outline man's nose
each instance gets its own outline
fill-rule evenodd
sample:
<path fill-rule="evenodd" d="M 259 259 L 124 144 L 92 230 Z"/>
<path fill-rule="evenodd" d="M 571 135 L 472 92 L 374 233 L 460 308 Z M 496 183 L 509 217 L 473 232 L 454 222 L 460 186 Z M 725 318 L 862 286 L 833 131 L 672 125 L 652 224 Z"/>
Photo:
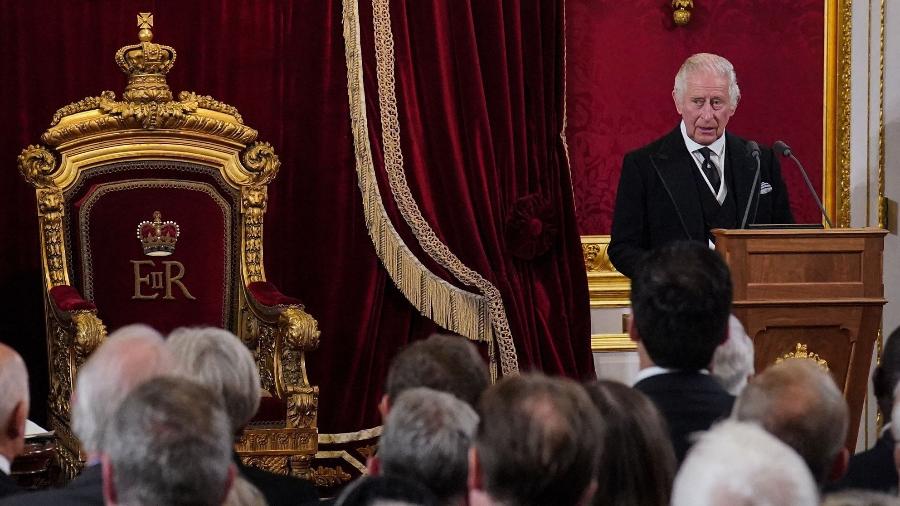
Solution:
<path fill-rule="evenodd" d="M 711 119 L 714 115 L 714 111 L 710 102 L 706 102 L 701 108 L 700 115 L 702 119 Z"/>

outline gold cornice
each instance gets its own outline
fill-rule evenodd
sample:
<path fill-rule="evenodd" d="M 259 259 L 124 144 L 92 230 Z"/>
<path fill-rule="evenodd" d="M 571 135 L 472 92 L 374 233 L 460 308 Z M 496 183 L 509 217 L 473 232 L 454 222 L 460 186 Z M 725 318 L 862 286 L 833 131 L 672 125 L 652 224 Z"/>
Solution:
<path fill-rule="evenodd" d="M 609 235 L 586 235 L 581 237 L 585 267 L 587 274 L 588 285 L 591 307 L 626 307 L 630 305 L 630 280 L 615 269 L 612 265 L 607 253 L 610 239 Z"/>
<path fill-rule="evenodd" d="M 823 143 L 823 202 L 837 227 L 850 227 L 850 135 L 851 91 L 850 86 L 851 58 L 852 0 L 825 0 L 825 37 Z"/>

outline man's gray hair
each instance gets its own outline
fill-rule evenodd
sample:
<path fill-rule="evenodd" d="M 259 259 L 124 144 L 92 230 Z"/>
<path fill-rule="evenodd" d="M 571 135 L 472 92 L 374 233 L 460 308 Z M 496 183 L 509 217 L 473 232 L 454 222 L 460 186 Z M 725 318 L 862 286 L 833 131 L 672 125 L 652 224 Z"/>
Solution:
<path fill-rule="evenodd" d="M 688 454 L 675 479 L 672 496 L 672 506 L 729 506 L 737 504 L 748 506 L 814 506 L 819 504 L 817 487 L 806 465 L 792 449 L 754 424 L 731 421 L 724 421 L 700 436 Z"/>
<path fill-rule="evenodd" d="M 226 497 L 231 463 L 232 439 L 229 421 L 216 396 L 206 388 L 183 378 L 161 377 L 150 380 L 137 388 L 120 404 L 111 421 L 116 428 L 105 435 L 104 445 L 118 504 L 138 506 L 155 505 L 220 505 Z"/>
<path fill-rule="evenodd" d="M 5 428 L 18 404 L 24 401 L 27 409 L 29 401 L 28 373 L 25 364 L 20 355 L 10 348 L 0 343 L 7 350 L 0 350 L 0 427 Z"/>
<path fill-rule="evenodd" d="M 849 422 L 848 405 L 831 376 L 812 361 L 800 359 L 790 359 L 774 365 L 753 378 L 737 399 L 733 411 L 733 417 L 738 420 L 756 422 L 796 451 L 806 462 L 816 480 L 822 485 L 826 482 L 835 460 L 844 445 Z"/>
<path fill-rule="evenodd" d="M 177 328 L 168 336 L 167 345 L 175 357 L 177 373 L 185 376 L 204 385 L 221 396 L 223 404 L 231 421 L 232 432 L 236 433 L 251 420 L 258 410 L 260 399 L 260 382 L 259 373 L 252 353 L 237 336 L 226 330 L 214 327 Z"/>
<path fill-rule="evenodd" d="M 754 351 L 753 344 L 740 321 L 732 314 L 729 320 L 729 338 L 716 348 L 711 365 L 711 373 L 731 395 L 739 395 L 747 383 L 748 378 L 754 373 Z"/>
<path fill-rule="evenodd" d="M 165 346 L 163 338 L 157 331 L 146 325 L 136 324 L 122 327 L 111 334 L 91 355 L 78 371 L 72 408 L 72 429 L 87 452 L 102 451 L 101 438 L 105 425 L 121 402 L 132 390 L 152 377 L 171 373 L 174 365 L 172 358 Z"/>
<path fill-rule="evenodd" d="M 468 452 L 478 424 L 478 417 L 473 408 L 463 401 L 450 394 L 420 387 L 404 390 L 392 406 L 385 422 L 378 453 L 383 474 L 411 478 L 429 487 L 444 503 L 464 497 L 466 493 L 468 467 L 467 463 Z"/>
<path fill-rule="evenodd" d="M 727 79 L 729 84 L 728 88 L 730 103 L 731 107 L 736 107 L 740 98 L 740 91 L 733 65 L 728 60 L 721 56 L 709 53 L 698 53 L 687 58 L 680 68 L 675 78 L 674 87 L 675 94 L 679 101 L 684 98 L 684 93 L 688 76 L 700 72 L 709 72 Z"/>

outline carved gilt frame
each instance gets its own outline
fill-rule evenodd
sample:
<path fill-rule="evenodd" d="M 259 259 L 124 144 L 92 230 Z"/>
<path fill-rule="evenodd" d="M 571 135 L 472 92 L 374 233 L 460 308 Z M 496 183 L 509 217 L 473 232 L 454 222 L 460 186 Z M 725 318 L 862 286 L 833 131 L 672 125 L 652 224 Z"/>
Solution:
<path fill-rule="evenodd" d="M 852 0 L 825 0 L 825 46 L 823 100 L 823 204 L 837 227 L 850 227 L 850 182 L 851 54 Z M 588 282 L 591 308 L 623 308 L 629 306 L 630 281 L 614 269 L 607 254 L 610 235 L 585 235 L 581 237 Z M 597 351 L 622 351 L 634 348 L 626 342 L 627 334 L 597 334 L 592 336 L 592 350 Z M 883 180 L 884 160 L 879 162 L 879 180 Z M 883 128 L 879 136 L 883 140 Z"/>

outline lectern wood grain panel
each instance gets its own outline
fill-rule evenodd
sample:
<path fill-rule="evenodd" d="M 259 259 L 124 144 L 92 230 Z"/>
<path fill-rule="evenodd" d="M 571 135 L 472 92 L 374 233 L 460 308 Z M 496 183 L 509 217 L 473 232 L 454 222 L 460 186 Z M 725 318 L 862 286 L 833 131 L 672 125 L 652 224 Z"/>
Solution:
<path fill-rule="evenodd" d="M 881 322 L 882 308 L 885 303 L 883 284 L 883 242 L 886 230 L 863 228 L 859 229 L 761 230 L 715 230 L 716 247 L 730 267 L 734 289 L 734 313 L 743 323 L 754 342 L 756 371 L 761 371 L 779 359 L 796 357 L 814 360 L 827 367 L 844 393 L 850 409 L 850 425 L 846 445 L 852 450 L 855 446 L 866 393 L 873 349 Z"/>

